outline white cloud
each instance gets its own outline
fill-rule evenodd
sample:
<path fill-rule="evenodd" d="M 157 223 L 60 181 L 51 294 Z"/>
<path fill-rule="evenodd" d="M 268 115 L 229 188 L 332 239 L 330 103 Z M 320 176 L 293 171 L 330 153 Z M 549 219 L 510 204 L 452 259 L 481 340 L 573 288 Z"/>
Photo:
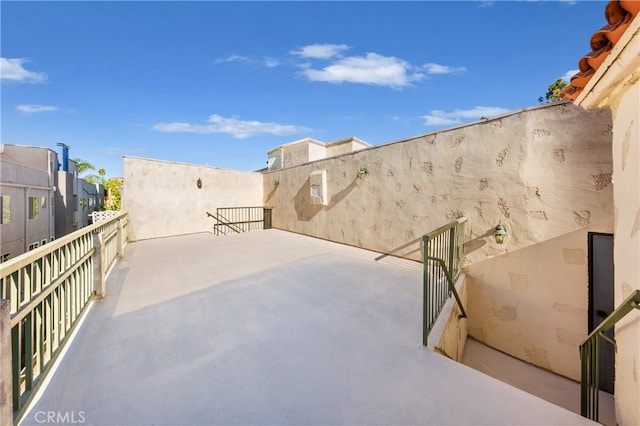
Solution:
<path fill-rule="evenodd" d="M 58 111 L 60 109 L 55 106 L 43 105 L 27 104 L 17 105 L 16 109 L 25 115 L 29 115 L 34 113 Z"/>
<path fill-rule="evenodd" d="M 455 67 L 442 65 L 434 63 L 428 63 L 423 66 L 427 71 L 428 74 L 447 74 L 461 72 L 467 71 L 465 67 Z"/>
<path fill-rule="evenodd" d="M 276 67 L 280 64 L 278 60 L 274 58 L 264 58 L 263 61 L 264 65 L 270 68 Z"/>
<path fill-rule="evenodd" d="M 322 69 L 314 69 L 308 68 L 303 70 L 303 74 L 312 81 L 319 81 L 339 84 L 344 82 L 359 83 L 400 88 L 408 85 L 413 81 L 419 80 L 424 77 L 421 73 L 411 73 L 412 66 L 405 61 L 394 57 L 387 57 L 374 53 L 367 53 L 365 57 L 359 56 L 355 56 L 343 58 Z"/>
<path fill-rule="evenodd" d="M 215 114 L 208 117 L 207 124 L 193 124 L 185 122 L 177 122 L 159 123 L 153 126 L 151 130 L 167 133 L 177 132 L 203 134 L 221 133 L 230 135 L 237 139 L 243 139 L 254 136 L 264 134 L 283 136 L 312 131 L 312 130 L 302 126 L 288 125 L 271 122 L 249 121 L 242 121 L 235 117 L 226 118 Z"/>
<path fill-rule="evenodd" d="M 475 119 L 479 119 L 482 117 L 489 117 L 502 114 L 509 112 L 509 110 L 504 108 L 496 107 L 477 106 L 467 110 L 455 110 L 451 112 L 446 112 L 442 110 L 434 110 L 422 117 L 425 121 L 425 125 L 432 126 L 453 125 L 462 123 L 463 119 L 465 121 Z"/>
<path fill-rule="evenodd" d="M 240 62 L 244 63 L 252 61 L 247 57 L 240 55 L 233 54 L 223 58 L 219 58 L 215 60 L 216 63 L 235 62 Z"/>
<path fill-rule="evenodd" d="M 280 63 L 277 59 L 268 57 L 257 59 L 259 58 L 253 58 L 240 55 L 233 54 L 226 57 L 216 59 L 214 63 L 233 63 L 233 62 L 249 64 L 256 64 L 263 65 L 269 68 L 277 67 Z"/>
<path fill-rule="evenodd" d="M 40 72 L 34 72 L 26 70 L 22 65 L 27 61 L 23 58 L 0 58 L 0 79 L 15 82 L 41 82 L 47 80 L 47 75 Z"/>
<path fill-rule="evenodd" d="M 573 70 L 568 70 L 564 75 L 560 77 L 563 80 L 567 82 L 570 82 L 572 76 L 576 74 L 581 71 L 578 69 L 571 69 Z"/>
<path fill-rule="evenodd" d="M 328 59 L 341 54 L 345 50 L 349 49 L 349 46 L 342 44 L 338 45 L 332 44 L 315 44 L 305 46 L 295 51 L 291 51 L 291 53 L 299 56 L 304 58 L 315 59 Z"/>

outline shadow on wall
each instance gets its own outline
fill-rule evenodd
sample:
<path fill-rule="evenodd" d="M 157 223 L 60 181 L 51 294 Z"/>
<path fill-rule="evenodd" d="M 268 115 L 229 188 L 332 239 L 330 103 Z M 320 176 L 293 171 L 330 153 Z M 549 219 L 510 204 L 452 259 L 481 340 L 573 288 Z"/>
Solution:
<path fill-rule="evenodd" d="M 358 178 L 356 177 L 348 186 L 332 196 L 327 206 L 317 205 L 311 205 L 310 184 L 310 179 L 308 178 L 303 184 L 294 197 L 294 202 L 298 220 L 309 221 L 318 213 L 323 209 L 330 210 L 344 200 L 349 193 L 358 185 Z M 267 201 L 272 197 L 275 189 L 267 196 Z"/>
<path fill-rule="evenodd" d="M 486 237 L 493 237 L 493 233 L 496 228 L 489 228 L 484 234 L 477 237 L 464 243 L 464 255 L 467 255 L 481 248 L 487 244 Z"/>
<path fill-rule="evenodd" d="M 275 194 L 275 193 L 279 186 L 279 184 L 275 185 L 274 185 L 273 189 L 268 193 L 265 199 L 265 204 L 268 203 Z"/>
<path fill-rule="evenodd" d="M 346 188 L 340 191 L 331 197 L 329 204 L 328 209 L 330 209 L 334 207 L 338 204 L 357 186 L 358 182 L 357 176 Z"/>
<path fill-rule="evenodd" d="M 310 183 L 310 179 L 308 177 L 296 194 L 294 198 L 294 204 L 298 220 L 304 221 L 308 221 L 312 219 L 315 215 L 323 209 L 323 206 L 319 205 L 311 205 Z"/>

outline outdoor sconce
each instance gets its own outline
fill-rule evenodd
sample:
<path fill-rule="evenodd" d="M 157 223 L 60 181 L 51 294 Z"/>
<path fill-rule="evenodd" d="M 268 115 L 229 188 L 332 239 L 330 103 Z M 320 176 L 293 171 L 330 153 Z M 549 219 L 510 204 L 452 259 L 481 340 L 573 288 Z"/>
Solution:
<path fill-rule="evenodd" d="M 499 223 L 494 230 L 493 235 L 494 238 L 496 243 L 500 245 L 503 244 L 507 236 L 508 235 L 505 227 L 500 223 Z"/>
<path fill-rule="evenodd" d="M 360 167 L 358 171 L 358 178 L 362 180 L 366 178 L 368 174 L 369 174 L 367 169 L 364 167 Z"/>
<path fill-rule="evenodd" d="M 198 189 L 201 189 L 202 187 L 202 182 L 200 178 L 199 177 L 196 183 Z"/>

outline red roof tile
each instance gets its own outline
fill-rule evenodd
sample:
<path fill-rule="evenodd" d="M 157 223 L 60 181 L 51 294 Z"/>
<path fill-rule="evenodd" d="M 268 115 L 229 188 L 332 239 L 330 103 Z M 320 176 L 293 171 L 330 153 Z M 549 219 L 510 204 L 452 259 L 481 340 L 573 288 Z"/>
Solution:
<path fill-rule="evenodd" d="M 590 43 L 592 51 L 579 60 L 579 66 L 580 72 L 571 77 L 571 82 L 559 93 L 559 97 L 573 101 L 577 98 L 596 71 L 604 61 L 626 30 L 635 16 L 640 12 L 640 0 L 614 0 L 609 2 L 605 8 L 605 17 L 608 23 L 592 35 Z"/>

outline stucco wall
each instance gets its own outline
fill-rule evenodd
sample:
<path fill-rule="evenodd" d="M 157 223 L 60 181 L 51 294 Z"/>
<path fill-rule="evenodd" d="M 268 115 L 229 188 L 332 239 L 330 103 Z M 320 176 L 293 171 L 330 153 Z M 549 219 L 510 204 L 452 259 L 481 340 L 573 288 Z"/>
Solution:
<path fill-rule="evenodd" d="M 468 291 L 469 335 L 486 344 L 530 363 L 580 382 L 580 367 L 579 346 L 588 336 L 588 232 L 613 233 L 613 221 L 609 220 L 541 243 L 525 249 L 515 251 L 466 266 Z"/>
<path fill-rule="evenodd" d="M 585 111 L 568 102 L 519 111 L 499 118 L 423 136 L 297 167 L 268 173 L 264 178 L 266 204 L 273 206 L 273 223 L 275 227 L 421 261 L 421 236 L 458 217 L 466 216 L 465 261 L 467 265 L 470 335 L 505 352 L 576 380 L 580 370 L 578 346 L 586 335 L 588 294 L 587 235 L 589 231 L 612 232 L 613 211 L 611 141 L 611 116 L 608 110 Z M 328 206 L 312 205 L 309 194 L 310 173 L 326 169 L 328 197 Z M 496 245 L 491 233 L 499 221 L 509 233 L 506 244 Z M 366 168 L 367 175 L 357 178 L 360 167 Z"/>
<path fill-rule="evenodd" d="M 633 291 L 640 288 L 640 149 L 639 145 L 640 135 L 640 81 L 636 80 L 635 84 L 626 92 L 614 114 L 614 140 L 613 144 L 616 218 L 614 255 L 615 275 L 615 307 L 621 304 Z M 615 334 L 620 349 L 616 354 L 616 404 L 620 424 L 640 424 L 640 344 L 640 310 L 631 313 L 616 325 Z"/>
<path fill-rule="evenodd" d="M 569 103 L 563 103 L 524 110 L 491 120 L 422 136 L 296 167 L 272 171 L 264 176 L 265 204 L 273 206 L 273 223 L 274 227 L 421 261 L 420 244 L 422 235 L 460 216 L 469 217 L 466 240 L 470 241 L 467 262 L 475 262 L 509 251 L 523 248 L 610 219 L 613 213 L 611 184 L 611 117 L 607 110 L 585 111 Z M 315 170 L 327 170 L 328 206 L 311 205 L 309 175 Z M 492 243 L 491 233 L 500 220 L 510 233 L 509 244 L 500 247 Z M 367 169 L 367 175 L 359 180 L 358 171 L 361 166 Z"/>
<path fill-rule="evenodd" d="M 613 143 L 612 141 L 615 215 L 614 256 L 614 294 L 616 308 L 635 290 L 640 289 L 640 122 L 640 30 L 640 16 L 636 16 L 605 61 L 598 69 L 575 102 L 584 108 L 597 108 L 610 107 L 613 115 Z M 616 423 L 622 425 L 640 425 L 640 338 L 640 312 L 632 311 L 614 327 L 617 346 L 615 369 L 615 389 Z"/>
<path fill-rule="evenodd" d="M 262 184 L 262 173 L 237 171 L 196 165 L 130 157 L 124 157 L 124 185 L 122 208 L 128 211 L 130 216 L 130 239 L 137 240 L 209 231 L 213 229 L 214 220 L 206 215 L 206 211 L 214 213 L 217 207 L 261 206 L 263 201 Z M 198 178 L 202 183 L 202 188 L 197 187 Z"/>

